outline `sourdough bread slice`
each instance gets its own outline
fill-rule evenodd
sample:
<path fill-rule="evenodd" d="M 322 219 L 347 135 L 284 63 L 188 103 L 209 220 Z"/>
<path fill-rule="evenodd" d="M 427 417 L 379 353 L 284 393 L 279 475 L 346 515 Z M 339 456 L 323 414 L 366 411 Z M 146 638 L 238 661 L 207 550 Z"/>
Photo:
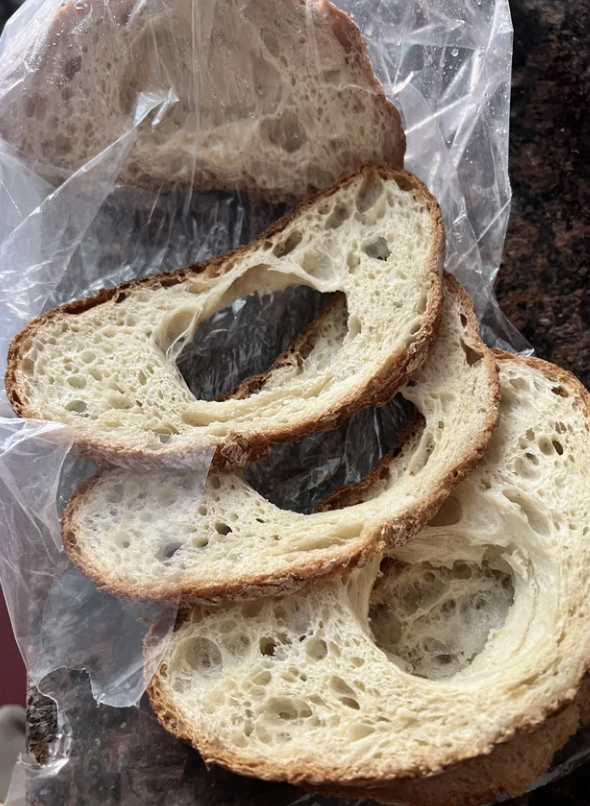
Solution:
<path fill-rule="evenodd" d="M 186 602 L 235 600 L 291 591 L 301 587 L 306 580 L 345 572 L 390 545 L 403 542 L 426 523 L 465 473 L 475 465 L 488 443 L 498 415 L 498 381 L 494 358 L 481 342 L 471 302 L 456 280 L 446 275 L 444 283 L 445 304 L 439 338 L 426 364 L 417 372 L 402 394 L 416 405 L 419 415 L 399 446 L 384 458 L 365 482 L 355 487 L 355 497 L 347 489 L 335 495 L 335 501 L 349 508 L 305 514 L 278 509 L 249 486 L 240 476 L 211 474 L 204 485 L 200 477 L 159 472 L 142 475 L 121 469 L 107 470 L 86 482 L 73 496 L 63 516 L 63 542 L 74 563 L 102 587 L 116 595 L 161 600 L 180 598 Z M 335 302 L 322 320 L 313 349 L 328 355 L 339 340 L 325 336 L 346 325 L 342 304 Z M 295 361 L 280 361 L 276 373 L 290 373 L 298 356 L 291 354 Z"/>
<path fill-rule="evenodd" d="M 346 14 L 324 0 L 220 0 L 206 4 L 183 0 L 149 0 L 139 5 L 132 0 L 94 0 L 90 3 L 68 1 L 59 9 L 50 27 L 44 19 L 31 23 L 21 36 L 8 41 L 0 67 L 0 135 L 44 169 L 76 170 L 132 129 L 152 101 L 158 108 L 138 125 L 136 140 L 120 177 L 123 182 L 158 190 L 194 184 L 198 189 L 249 189 L 273 199 L 302 198 L 330 185 L 367 162 L 382 162 L 398 169 L 403 166 L 405 140 L 398 113 L 374 75 L 357 26 Z"/>
<path fill-rule="evenodd" d="M 441 280 L 444 236 L 439 207 L 424 185 L 410 173 L 369 166 L 295 209 L 252 244 L 206 262 L 168 274 L 122 284 L 95 297 L 58 308 L 34 320 L 10 345 L 6 386 L 9 399 L 18 415 L 63 422 L 73 429 L 77 451 L 101 462 L 201 469 L 213 453 L 213 468 L 226 471 L 267 453 L 273 443 L 299 439 L 314 431 L 336 427 L 339 421 L 361 407 L 386 402 L 425 359 L 437 332 L 442 303 Z M 323 292 L 343 291 L 347 301 L 347 327 L 327 360 L 324 349 L 313 350 L 287 371 L 276 373 L 253 394 L 221 401 L 195 400 L 178 370 L 175 359 L 200 322 L 242 297 L 257 292 L 267 292 L 295 285 L 306 285 Z"/>
<path fill-rule="evenodd" d="M 500 794 L 519 795 L 549 764 L 554 753 L 587 715 L 590 691 L 586 676 L 590 663 L 590 607 L 587 594 L 590 553 L 590 396 L 571 375 L 543 361 L 498 355 L 502 394 L 500 422 L 482 462 L 455 490 L 426 529 L 380 564 L 378 558 L 345 578 L 311 584 L 295 596 L 184 612 L 150 690 L 152 705 L 163 725 L 198 748 L 207 762 L 215 762 L 243 774 L 291 782 L 313 790 L 412 806 L 473 806 Z"/>

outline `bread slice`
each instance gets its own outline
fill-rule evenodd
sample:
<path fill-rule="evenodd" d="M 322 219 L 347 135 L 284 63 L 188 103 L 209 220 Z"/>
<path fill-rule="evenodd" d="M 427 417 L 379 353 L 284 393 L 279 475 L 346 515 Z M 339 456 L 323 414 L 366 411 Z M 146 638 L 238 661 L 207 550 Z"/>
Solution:
<path fill-rule="evenodd" d="M 328 186 L 368 162 L 382 162 L 397 169 L 403 166 L 405 139 L 398 114 L 374 74 L 358 28 L 347 15 L 325 0 L 222 0 L 206 4 L 183 0 L 150 0 L 138 5 L 130 0 L 95 0 L 84 4 L 70 0 L 59 8 L 51 25 L 43 18 L 6 44 L 0 77 L 0 135 L 39 165 L 42 173 L 51 168 L 72 172 L 102 152 L 138 122 L 135 141 L 120 177 L 122 182 L 159 191 L 193 184 L 197 189 L 253 190 L 275 200 L 300 199 Z"/>
<path fill-rule="evenodd" d="M 203 489 L 203 478 L 162 472 L 141 475 L 125 470 L 108 470 L 90 479 L 72 497 L 62 518 L 65 550 L 80 569 L 105 589 L 117 595 L 159 600 L 208 601 L 235 600 L 292 591 L 302 586 L 307 579 L 333 575 L 365 563 L 370 556 L 392 544 L 403 542 L 427 522 L 462 476 L 477 462 L 487 445 L 498 417 L 498 381 L 494 358 L 481 342 L 471 302 L 455 279 L 445 277 L 445 304 L 439 338 L 428 360 L 402 393 L 421 412 L 398 448 L 389 453 L 362 484 L 335 493 L 332 506 L 348 506 L 344 509 L 305 514 L 279 509 L 256 492 L 239 475 L 210 475 Z M 323 325 L 326 330 L 346 326 L 341 307 L 333 304 Z M 315 348 L 327 356 L 338 340 L 324 338 L 320 327 Z M 280 366 L 278 372 L 290 372 L 297 361 Z"/>
<path fill-rule="evenodd" d="M 588 716 L 590 689 L 586 676 L 590 665 L 590 607 L 587 594 L 590 557 L 590 395 L 571 375 L 543 361 L 498 354 L 502 394 L 500 422 L 482 462 L 452 493 L 427 529 L 379 565 L 379 558 L 347 577 L 311 584 L 295 596 L 184 612 L 150 690 L 151 704 L 165 728 L 197 746 L 206 761 L 218 763 L 242 774 L 290 782 L 317 791 L 410 806 L 474 806 L 503 792 L 517 796 L 549 765 L 553 754 Z"/>
<path fill-rule="evenodd" d="M 297 440 L 316 430 L 334 428 L 345 417 L 364 406 L 386 402 L 425 359 L 437 332 L 442 302 L 441 282 L 444 236 L 439 207 L 422 183 L 407 172 L 369 166 L 295 209 L 253 243 L 203 264 L 117 286 L 92 298 L 61 307 L 38 318 L 13 340 L 9 352 L 6 386 L 9 399 L 18 415 L 63 422 L 73 429 L 77 451 L 103 463 L 204 469 L 213 456 L 213 469 L 227 471 L 268 452 L 272 443 Z M 347 325 L 328 361 L 322 349 L 313 350 L 287 371 L 275 373 L 251 395 L 219 401 L 195 400 L 174 361 L 199 323 L 243 296 L 303 284 L 324 292 L 344 291 L 347 302 Z"/>

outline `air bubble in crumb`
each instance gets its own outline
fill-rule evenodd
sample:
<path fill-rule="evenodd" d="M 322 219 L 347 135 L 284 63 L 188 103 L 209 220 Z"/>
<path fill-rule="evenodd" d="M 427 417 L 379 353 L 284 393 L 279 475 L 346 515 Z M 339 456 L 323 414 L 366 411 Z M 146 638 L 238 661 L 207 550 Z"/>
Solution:
<path fill-rule="evenodd" d="M 223 661 L 221 651 L 217 644 L 207 638 L 199 637 L 186 642 L 183 648 L 183 653 L 187 663 L 195 672 L 205 677 L 220 678 L 222 671 Z"/>
<path fill-rule="evenodd" d="M 436 567 L 428 563 L 410 565 L 399 563 L 386 565 L 383 577 L 376 583 L 371 596 L 370 611 L 371 627 L 377 645 L 387 653 L 392 662 L 417 676 L 435 680 L 449 678 L 468 667 L 483 650 L 491 632 L 502 627 L 513 601 L 514 588 L 511 576 L 492 567 L 485 559 L 481 565 L 464 562 L 455 562 L 452 568 Z"/>

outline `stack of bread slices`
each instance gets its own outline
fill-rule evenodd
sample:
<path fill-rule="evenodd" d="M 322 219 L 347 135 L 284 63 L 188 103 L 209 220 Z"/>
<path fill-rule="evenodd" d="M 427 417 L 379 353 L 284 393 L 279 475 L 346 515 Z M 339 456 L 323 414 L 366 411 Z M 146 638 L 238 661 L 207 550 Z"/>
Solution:
<path fill-rule="evenodd" d="M 277 120 L 306 139 L 301 152 L 282 128 L 274 135 L 282 155 L 260 184 L 269 197 L 296 198 L 341 176 L 336 183 L 303 201 L 255 242 L 206 263 L 124 284 L 49 312 L 30 323 L 11 343 L 5 386 L 18 416 L 60 421 L 72 428 L 78 453 L 93 458 L 102 468 L 74 493 L 63 516 L 63 542 L 72 561 L 107 592 L 123 597 L 180 604 L 176 627 L 149 691 L 153 709 L 166 729 L 194 745 L 206 760 L 246 775 L 293 783 L 314 792 L 409 805 L 465 806 L 521 793 L 549 766 L 554 753 L 589 715 L 590 609 L 587 592 L 590 561 L 590 396 L 571 374 L 542 361 L 489 350 L 481 339 L 471 300 L 455 279 L 443 272 L 444 234 L 439 205 L 419 179 L 402 169 L 404 137 L 398 117 L 373 75 L 354 24 L 327 3 L 312 4 L 317 46 L 332 70 L 317 87 L 309 77 L 307 92 L 322 98 L 327 84 L 352 72 L 358 98 L 347 99 L 351 139 L 321 171 L 322 156 L 311 147 L 319 132 L 304 133 L 291 121 L 298 96 L 284 96 Z M 362 407 L 387 404 L 397 393 L 414 406 L 414 416 L 397 444 L 363 481 L 337 489 L 311 514 L 277 508 L 249 485 L 242 470 L 280 444 L 333 428 Z M 263 375 L 250 378 L 219 401 L 195 400 L 175 362 L 200 323 L 242 297 L 305 285 L 333 296 L 323 311 Z M 247 17 L 249 35 L 265 43 L 269 64 L 278 41 L 292 59 L 295 26 L 306 5 L 284 0 L 286 13 L 272 30 L 258 19 L 267 0 Z M 191 179 L 205 187 L 241 186 L 235 160 L 256 158 L 255 137 L 242 155 Z M 89 153 L 43 153 L 39 131 L 16 144 L 38 160 L 74 170 Z M 126 174 L 153 175 L 148 130 L 143 130 Z M 73 97 L 84 92 L 96 66 L 92 50 L 71 79 Z M 55 23 L 61 36 L 68 26 L 68 5 Z M 112 81 L 124 81 L 125 68 L 117 60 Z M 354 144 L 360 119 L 371 128 Z M 302 184 L 302 160 L 315 180 Z M 60 65 L 57 54 L 45 55 L 49 65 Z M 257 113 L 269 127 L 267 107 Z"/>

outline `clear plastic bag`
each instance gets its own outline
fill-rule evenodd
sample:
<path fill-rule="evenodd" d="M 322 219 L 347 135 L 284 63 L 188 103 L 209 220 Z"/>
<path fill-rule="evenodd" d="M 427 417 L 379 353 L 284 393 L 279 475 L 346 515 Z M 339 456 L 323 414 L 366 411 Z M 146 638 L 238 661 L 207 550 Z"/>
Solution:
<path fill-rule="evenodd" d="M 2 391 L 0 398 L 0 577 L 31 682 L 56 700 L 58 733 L 51 740 L 49 764 L 41 766 L 26 758 L 17 770 L 9 803 L 24 803 L 23 772 L 29 783 L 29 802 L 54 803 L 67 791 L 81 803 L 92 788 L 117 778 L 95 801 L 104 804 L 165 804 L 243 802 L 328 803 L 288 788 L 252 783 L 246 793 L 244 781 L 223 773 L 207 774 L 195 753 L 166 734 L 140 703 L 150 669 L 143 673 L 142 642 L 156 618 L 160 626 L 149 659 L 157 664 L 177 609 L 120 601 L 100 592 L 71 566 L 61 549 L 59 514 L 74 487 L 94 470 L 92 464 L 69 456 L 72 434 L 63 426 L 15 419 Z M 508 135 L 512 30 L 507 0 L 342 0 L 337 4 L 352 16 L 360 28 L 378 78 L 401 113 L 407 136 L 406 167 L 423 179 L 441 203 L 447 234 L 446 268 L 457 275 L 474 298 L 484 336 L 491 345 L 526 352 L 529 346 L 499 312 L 493 292 L 509 214 Z M 178 100 L 172 81 L 159 70 L 152 92 L 136 94 L 134 119 L 101 152 L 70 175 L 49 174 L 24 161 L 0 138 L 0 372 L 4 371 L 8 342 L 32 317 L 56 305 L 128 279 L 177 268 L 249 241 L 287 209 L 240 193 L 184 190 L 155 193 L 117 184 L 142 125 L 159 125 Z M 322 303 L 317 294 L 293 290 L 239 301 L 204 324 L 178 362 L 193 392 L 206 398 L 229 390 L 240 378 L 263 369 Z M 316 435 L 295 446 L 283 446 L 248 471 L 257 488 L 280 504 L 306 511 L 337 484 L 362 477 L 390 445 L 404 420 L 405 412 L 395 400 L 385 409 L 362 411 L 333 433 Z M 61 0 L 28 0 L 8 24 L 0 43 L 0 104 L 10 93 L 27 91 L 44 62 L 31 56 L 50 41 Z M 207 18 L 224 0 L 193 0 L 194 78 L 198 79 L 203 48 L 208 49 Z M 559 775 L 588 756 L 590 742 L 580 734 L 549 775 Z M 93 776 L 84 778 L 80 749 L 90 747 L 87 736 L 99 747 L 92 764 Z M 130 17 L 152 0 L 126 4 Z M 237 0 L 232 6 L 239 19 L 249 1 Z M 84 17 L 87 0 L 78 0 L 72 7 Z M 118 5 L 101 0 L 114 13 Z"/>

